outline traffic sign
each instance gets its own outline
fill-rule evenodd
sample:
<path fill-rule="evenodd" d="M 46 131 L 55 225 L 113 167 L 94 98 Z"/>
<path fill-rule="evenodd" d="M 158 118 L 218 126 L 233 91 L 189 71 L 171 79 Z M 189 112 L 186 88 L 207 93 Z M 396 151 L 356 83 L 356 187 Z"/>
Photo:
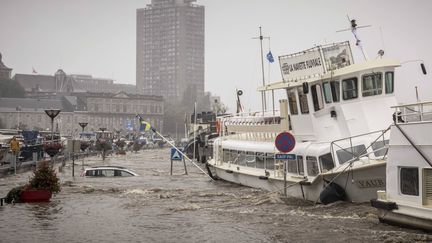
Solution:
<path fill-rule="evenodd" d="M 278 134 L 275 140 L 275 146 L 279 151 L 283 153 L 287 153 L 293 150 L 295 146 L 296 142 L 294 137 L 291 133 L 287 132 L 282 132 Z"/>
<path fill-rule="evenodd" d="M 275 154 L 275 159 L 282 160 L 295 160 L 296 157 L 295 154 Z"/>
<path fill-rule="evenodd" d="M 180 161 L 183 160 L 183 155 L 175 148 L 171 148 L 171 160 L 176 160 Z"/>

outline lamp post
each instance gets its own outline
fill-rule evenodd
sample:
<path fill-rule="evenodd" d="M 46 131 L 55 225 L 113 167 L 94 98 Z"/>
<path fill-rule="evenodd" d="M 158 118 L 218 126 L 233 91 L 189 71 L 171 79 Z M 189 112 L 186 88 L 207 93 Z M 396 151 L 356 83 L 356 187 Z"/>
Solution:
<path fill-rule="evenodd" d="M 45 152 L 50 155 L 52 163 L 53 165 L 54 163 L 54 159 L 53 157 L 59 152 L 60 146 L 57 146 L 60 144 L 54 144 L 54 119 L 60 112 L 60 110 L 58 109 L 46 109 L 45 112 L 51 119 L 51 144 L 49 145 L 45 145 Z"/>
<path fill-rule="evenodd" d="M 79 124 L 82 128 L 82 132 L 84 132 L 85 127 L 89 124 L 86 122 L 80 122 Z"/>
<path fill-rule="evenodd" d="M 59 109 L 46 109 L 45 112 L 51 119 L 51 141 L 54 142 L 54 118 L 59 114 L 61 110 Z"/>

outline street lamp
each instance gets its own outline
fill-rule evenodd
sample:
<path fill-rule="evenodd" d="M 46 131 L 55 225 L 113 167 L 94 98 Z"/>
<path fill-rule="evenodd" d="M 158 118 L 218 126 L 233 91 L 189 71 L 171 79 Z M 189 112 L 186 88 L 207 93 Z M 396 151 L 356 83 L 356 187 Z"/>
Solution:
<path fill-rule="evenodd" d="M 54 122 L 54 118 L 59 114 L 61 110 L 59 109 L 46 109 L 45 112 L 51 119 L 51 137 L 52 135 L 51 139 L 53 143 L 54 141 L 54 132 L 53 128 Z"/>
<path fill-rule="evenodd" d="M 84 132 L 84 128 L 89 124 L 86 122 L 80 122 L 79 124 L 82 128 L 82 132 Z"/>

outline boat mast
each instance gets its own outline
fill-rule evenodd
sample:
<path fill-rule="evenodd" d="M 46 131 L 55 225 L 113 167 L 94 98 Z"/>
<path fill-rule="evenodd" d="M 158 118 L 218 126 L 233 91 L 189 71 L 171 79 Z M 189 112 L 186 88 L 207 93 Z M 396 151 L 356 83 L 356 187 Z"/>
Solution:
<path fill-rule="evenodd" d="M 262 83 L 264 87 L 265 85 L 265 79 L 264 68 L 263 51 L 263 47 L 262 43 L 264 38 L 269 39 L 271 38 L 267 37 L 263 37 L 262 33 L 262 29 L 260 25 L 259 30 L 259 37 L 252 39 L 259 39 L 260 41 L 261 58 L 262 76 Z M 264 90 L 260 92 L 262 92 L 262 106 L 263 116 L 265 111 L 267 109 L 266 106 L 266 95 Z"/>

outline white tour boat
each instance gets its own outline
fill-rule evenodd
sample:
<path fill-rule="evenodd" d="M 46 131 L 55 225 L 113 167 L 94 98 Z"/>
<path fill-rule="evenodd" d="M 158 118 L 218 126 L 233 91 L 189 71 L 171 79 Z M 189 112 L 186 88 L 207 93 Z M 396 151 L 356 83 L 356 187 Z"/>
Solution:
<path fill-rule="evenodd" d="M 395 106 L 399 118 L 391 128 L 391 133 L 388 156 L 387 165 L 386 191 L 378 191 L 378 200 L 371 200 L 372 206 L 378 208 L 378 218 L 382 221 L 394 224 L 432 231 L 432 125 L 432 102 L 419 103 Z"/>
<path fill-rule="evenodd" d="M 385 189 L 385 168 L 390 126 L 393 122 L 394 112 L 391 107 L 397 105 L 395 97 L 395 68 L 401 65 L 398 61 L 381 57 L 354 64 L 350 47 L 348 42 L 315 47 L 298 53 L 279 57 L 283 81 L 266 85 L 258 89 L 262 92 L 285 90 L 288 99 L 280 101 L 280 111 L 252 113 L 219 119 L 220 137 L 215 140 L 213 158 L 207 163 L 215 175 L 224 180 L 248 186 L 283 192 L 290 196 L 328 203 L 337 200 L 347 200 L 357 202 L 365 202 L 376 197 L 376 191 Z M 293 150 L 287 154 L 280 155 L 275 146 L 275 139 L 278 134 L 285 131 L 290 132 L 295 138 L 296 144 Z"/>

